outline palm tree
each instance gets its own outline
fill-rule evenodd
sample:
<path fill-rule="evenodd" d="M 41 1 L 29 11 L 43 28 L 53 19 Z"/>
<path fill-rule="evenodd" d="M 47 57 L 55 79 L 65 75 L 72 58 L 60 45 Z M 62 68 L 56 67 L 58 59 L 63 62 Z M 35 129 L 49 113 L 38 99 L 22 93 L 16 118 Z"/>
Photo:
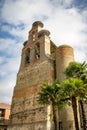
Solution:
<path fill-rule="evenodd" d="M 50 86 L 48 83 L 44 83 L 41 87 L 41 92 L 39 94 L 38 101 L 40 104 L 44 104 L 51 105 L 52 106 L 53 118 L 53 119 L 55 130 L 57 130 L 58 121 L 56 113 L 58 105 L 59 107 L 62 106 L 63 103 L 62 102 L 60 97 L 62 96 L 58 94 L 60 93 L 59 92 L 61 88 L 60 82 L 59 84 L 56 80 L 55 82 L 53 82 Z"/>
<path fill-rule="evenodd" d="M 78 101 L 80 97 L 80 99 L 84 97 L 85 89 L 85 87 L 82 80 L 77 78 L 69 78 L 65 80 L 64 80 L 62 84 L 62 89 L 64 97 L 67 98 L 69 102 L 71 101 L 73 112 L 74 116 L 75 126 L 76 130 L 79 130 L 79 126 L 77 112 L 77 99 Z"/>
<path fill-rule="evenodd" d="M 67 78 L 72 77 L 74 77 L 82 79 L 84 84 L 87 84 L 87 66 L 86 62 L 81 63 L 77 62 L 71 62 L 67 68 L 66 67 L 65 73 Z M 83 100 L 79 100 L 79 102 L 81 109 L 82 115 L 82 119 L 83 129 L 86 130 L 86 118 L 84 109 Z"/>
<path fill-rule="evenodd" d="M 84 83 L 87 83 L 87 66 L 86 62 L 81 63 L 77 62 L 70 62 L 68 66 L 65 71 L 66 76 L 67 78 L 72 77 L 77 77 L 82 79 Z"/>

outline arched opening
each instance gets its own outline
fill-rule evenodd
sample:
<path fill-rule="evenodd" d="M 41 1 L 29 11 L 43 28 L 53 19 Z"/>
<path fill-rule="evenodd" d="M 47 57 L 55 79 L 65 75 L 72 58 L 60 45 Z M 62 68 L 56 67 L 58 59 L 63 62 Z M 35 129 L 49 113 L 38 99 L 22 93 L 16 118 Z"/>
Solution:
<path fill-rule="evenodd" d="M 25 58 L 25 64 L 29 64 L 30 62 L 30 49 L 29 47 L 26 51 Z"/>
<path fill-rule="evenodd" d="M 38 59 L 40 58 L 40 44 L 38 42 L 35 46 L 35 58 Z"/>

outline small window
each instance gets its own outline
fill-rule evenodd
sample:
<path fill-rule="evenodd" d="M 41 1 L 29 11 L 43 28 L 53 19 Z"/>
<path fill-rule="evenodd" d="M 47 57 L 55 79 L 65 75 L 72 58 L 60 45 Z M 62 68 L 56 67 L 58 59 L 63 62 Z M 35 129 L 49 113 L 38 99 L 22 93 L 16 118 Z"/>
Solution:
<path fill-rule="evenodd" d="M 63 122 L 59 121 L 59 130 L 63 130 L 62 123 Z"/>
<path fill-rule="evenodd" d="M 25 55 L 26 55 L 25 58 L 25 64 L 31 63 L 30 62 L 30 49 L 28 48 Z"/>
<path fill-rule="evenodd" d="M 0 117 L 4 117 L 5 115 L 5 109 L 1 109 L 0 112 Z"/>
<path fill-rule="evenodd" d="M 37 44 L 35 46 L 35 55 L 36 59 L 39 59 L 40 57 L 40 46 L 41 45 Z"/>

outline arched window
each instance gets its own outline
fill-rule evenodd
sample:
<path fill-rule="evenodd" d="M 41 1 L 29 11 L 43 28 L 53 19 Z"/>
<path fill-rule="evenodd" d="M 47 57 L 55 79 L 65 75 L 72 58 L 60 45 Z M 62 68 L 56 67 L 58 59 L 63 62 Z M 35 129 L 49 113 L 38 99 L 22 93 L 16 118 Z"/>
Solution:
<path fill-rule="evenodd" d="M 30 62 L 30 49 L 29 47 L 26 51 L 25 58 L 25 64 L 31 63 Z"/>
<path fill-rule="evenodd" d="M 40 58 L 40 46 L 38 42 L 35 46 L 35 58 L 38 59 Z"/>

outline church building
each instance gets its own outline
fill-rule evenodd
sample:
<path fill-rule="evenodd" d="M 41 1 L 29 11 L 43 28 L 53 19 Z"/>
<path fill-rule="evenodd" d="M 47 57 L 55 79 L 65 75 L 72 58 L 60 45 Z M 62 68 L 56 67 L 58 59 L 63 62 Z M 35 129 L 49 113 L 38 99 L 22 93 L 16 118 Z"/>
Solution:
<path fill-rule="evenodd" d="M 44 24 L 40 21 L 37 21 L 32 24 L 32 28 L 29 32 L 28 40 L 24 42 L 21 57 L 21 62 L 18 74 L 17 73 L 17 78 L 16 85 L 15 85 L 12 99 L 11 112 L 10 121 L 9 125 L 8 130 L 54 130 L 53 127 L 53 123 L 49 116 L 51 113 L 51 106 L 47 106 L 38 104 L 37 100 L 41 87 L 44 82 L 46 82 L 50 84 L 55 80 L 62 81 L 65 79 L 64 71 L 65 69 L 71 61 L 74 61 L 74 52 L 72 47 L 68 45 L 66 45 L 56 46 L 53 42 L 50 37 L 50 32 L 47 30 L 43 29 Z M 67 107 L 67 108 L 63 110 L 58 112 L 58 120 L 59 130 L 75 130 L 73 114 L 71 107 Z"/>

